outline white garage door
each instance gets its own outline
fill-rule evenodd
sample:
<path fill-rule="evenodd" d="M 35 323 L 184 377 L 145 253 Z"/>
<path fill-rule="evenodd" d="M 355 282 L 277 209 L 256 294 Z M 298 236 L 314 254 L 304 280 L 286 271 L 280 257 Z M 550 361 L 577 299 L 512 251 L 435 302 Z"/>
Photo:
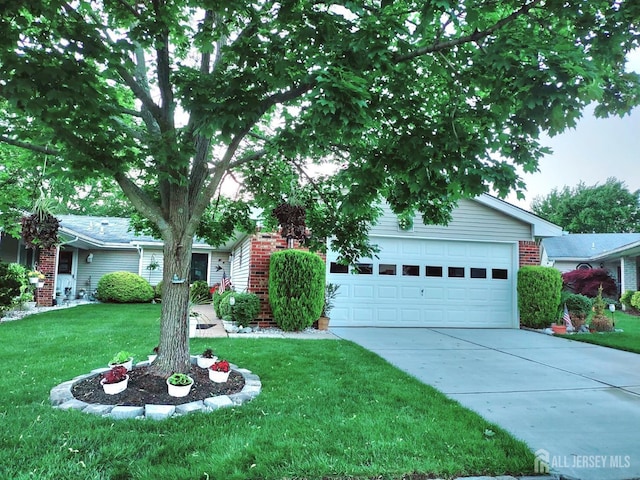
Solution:
<path fill-rule="evenodd" d="M 379 258 L 361 261 L 358 265 L 359 274 L 349 273 L 345 267 L 336 263 L 337 253 L 329 251 L 327 255 L 327 281 L 341 286 L 331 315 L 331 326 L 470 327 L 516 328 L 516 287 L 517 249 L 514 243 L 495 243 L 436 240 L 373 238 L 372 242 L 380 247 Z"/>

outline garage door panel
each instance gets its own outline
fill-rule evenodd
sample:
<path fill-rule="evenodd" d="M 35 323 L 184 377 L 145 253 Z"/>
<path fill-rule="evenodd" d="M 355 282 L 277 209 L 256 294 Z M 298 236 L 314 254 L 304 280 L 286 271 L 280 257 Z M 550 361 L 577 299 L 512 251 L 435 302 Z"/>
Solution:
<path fill-rule="evenodd" d="M 515 327 L 515 273 L 518 247 L 513 243 L 490 243 L 436 240 L 373 238 L 373 242 L 381 247 L 377 258 L 363 262 L 373 264 L 373 275 L 335 274 L 328 272 L 327 281 L 341 286 L 332 315 L 332 324 L 339 326 L 359 325 L 384 326 L 475 327 Z M 449 267 L 464 268 L 464 277 L 448 277 Z M 507 279 L 495 279 L 492 273 L 494 269 L 507 273 Z M 327 255 L 328 265 L 336 255 L 330 250 Z M 397 272 L 397 275 L 381 275 L 380 272 Z M 413 275 L 401 275 L 404 270 Z M 409 265 L 416 266 L 410 269 L 402 268 Z M 427 265 L 431 276 L 427 278 Z"/>

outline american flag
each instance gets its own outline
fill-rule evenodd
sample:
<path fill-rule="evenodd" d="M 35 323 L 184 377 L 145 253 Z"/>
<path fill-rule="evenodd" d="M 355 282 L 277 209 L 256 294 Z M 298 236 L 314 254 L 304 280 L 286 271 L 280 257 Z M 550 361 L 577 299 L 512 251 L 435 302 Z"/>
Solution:
<path fill-rule="evenodd" d="M 565 324 L 568 328 L 573 328 L 570 317 L 568 309 L 565 302 L 564 307 L 563 320 Z"/>
<path fill-rule="evenodd" d="M 226 276 L 226 272 L 223 271 L 222 279 L 220 285 L 219 289 L 219 293 L 223 293 L 224 291 L 232 286 L 230 278 Z"/>

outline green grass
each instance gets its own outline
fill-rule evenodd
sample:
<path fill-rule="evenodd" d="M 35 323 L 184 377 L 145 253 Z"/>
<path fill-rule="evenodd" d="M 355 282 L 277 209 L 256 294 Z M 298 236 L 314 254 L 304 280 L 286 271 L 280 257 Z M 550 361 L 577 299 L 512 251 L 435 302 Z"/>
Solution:
<path fill-rule="evenodd" d="M 51 409 L 48 398 L 51 387 L 105 364 L 118 350 L 128 350 L 142 361 L 157 343 L 160 311 L 158 305 L 91 305 L 44 313 L 20 321 L 0 323 L 0 360 L 5 368 L 0 383 L 0 479 L 105 479 L 113 480 L 136 479 L 283 479 L 358 478 L 397 479 L 412 473 L 442 477 L 478 475 L 532 474 L 535 459 L 525 444 L 434 390 L 400 371 L 377 356 L 350 342 L 326 340 L 309 341 L 276 339 L 194 339 L 190 350 L 196 354 L 211 346 L 217 354 L 260 375 L 264 390 L 254 401 L 237 408 L 194 414 L 161 422 L 132 420 L 115 421 L 73 411 Z"/>
<path fill-rule="evenodd" d="M 563 337 L 573 340 L 585 342 L 636 353 L 640 353 L 640 317 L 629 315 L 625 313 L 616 311 L 613 316 L 617 330 L 622 328 L 623 332 L 598 333 L 588 334 L 576 334 L 566 335 Z M 609 312 L 605 311 L 605 315 L 610 316 Z"/>

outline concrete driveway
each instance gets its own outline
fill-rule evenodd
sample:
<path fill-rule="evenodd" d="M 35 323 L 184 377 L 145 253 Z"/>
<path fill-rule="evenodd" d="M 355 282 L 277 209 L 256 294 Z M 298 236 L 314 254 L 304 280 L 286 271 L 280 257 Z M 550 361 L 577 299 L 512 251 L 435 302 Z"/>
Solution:
<path fill-rule="evenodd" d="M 542 472 L 547 464 L 552 472 L 584 480 L 640 479 L 640 355 L 615 350 L 522 330 L 494 329 L 369 328 L 347 328 L 337 327 L 330 330 L 340 337 L 352 341 L 376 353 L 394 365 L 435 388 L 526 442 L 539 458 L 537 471 Z"/>

